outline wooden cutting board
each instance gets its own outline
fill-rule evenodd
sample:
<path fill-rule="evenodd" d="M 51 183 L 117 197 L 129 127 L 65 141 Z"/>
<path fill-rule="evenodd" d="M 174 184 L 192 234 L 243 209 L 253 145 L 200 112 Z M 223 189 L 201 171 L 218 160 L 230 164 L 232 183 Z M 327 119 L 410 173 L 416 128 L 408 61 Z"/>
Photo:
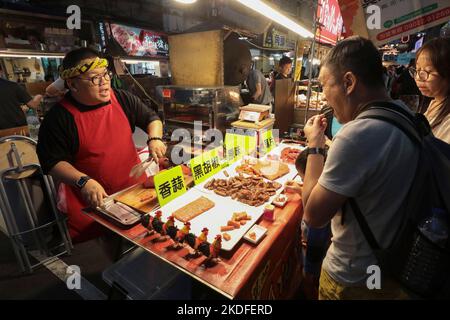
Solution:
<path fill-rule="evenodd" d="M 282 162 L 276 161 L 278 162 L 273 162 L 271 161 L 269 165 L 265 165 L 265 164 L 258 161 L 257 165 L 253 165 L 253 167 L 261 172 L 263 177 L 264 177 L 269 180 L 275 180 L 281 177 L 290 172 L 288 165 Z M 269 169 L 270 173 L 270 174 L 266 173 Z M 270 170 L 270 168 L 274 168 L 274 170 Z M 271 172 L 274 171 L 273 173 Z"/>
<path fill-rule="evenodd" d="M 142 184 L 138 184 L 114 197 L 114 201 L 120 202 L 129 206 L 136 210 L 141 212 L 146 213 L 154 209 L 154 208 L 158 203 L 156 191 L 154 188 L 144 188 Z M 192 176 L 184 175 L 184 178 L 186 186 L 192 186 L 194 181 Z"/>
<path fill-rule="evenodd" d="M 135 186 L 114 197 L 114 201 L 120 202 L 129 206 L 136 210 L 141 212 L 146 213 L 152 210 L 156 206 L 157 202 L 157 195 L 155 189 L 144 188 L 142 184 L 139 184 Z"/>

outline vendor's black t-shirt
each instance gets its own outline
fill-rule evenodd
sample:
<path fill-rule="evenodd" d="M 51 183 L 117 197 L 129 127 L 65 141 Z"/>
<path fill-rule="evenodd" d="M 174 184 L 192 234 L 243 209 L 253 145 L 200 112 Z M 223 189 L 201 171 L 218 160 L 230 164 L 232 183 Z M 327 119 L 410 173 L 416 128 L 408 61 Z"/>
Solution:
<path fill-rule="evenodd" d="M 279 80 L 291 78 L 288 76 L 286 76 L 280 72 L 277 72 L 274 78 L 275 80 Z"/>
<path fill-rule="evenodd" d="M 23 126 L 27 125 L 26 117 L 20 106 L 25 104 L 29 102 L 32 98 L 26 91 L 23 87 L 16 83 L 0 78 L 0 130 L 5 129 Z"/>
<path fill-rule="evenodd" d="M 40 127 L 38 141 L 37 152 L 43 172 L 47 174 L 59 161 L 65 161 L 73 163 L 79 147 L 79 142 L 78 133 L 75 121 L 71 113 L 60 104 L 56 104 L 46 115 Z M 134 132 L 136 126 L 146 131 L 148 124 L 155 120 L 160 120 L 157 114 L 151 108 L 146 105 L 136 96 L 128 92 L 121 90 L 115 90 L 116 97 L 121 105 L 130 125 L 132 132 Z M 108 102 L 93 106 L 88 106 L 81 104 L 73 99 L 68 92 L 66 96 L 75 107 L 84 112 L 99 108 L 109 104 Z"/>

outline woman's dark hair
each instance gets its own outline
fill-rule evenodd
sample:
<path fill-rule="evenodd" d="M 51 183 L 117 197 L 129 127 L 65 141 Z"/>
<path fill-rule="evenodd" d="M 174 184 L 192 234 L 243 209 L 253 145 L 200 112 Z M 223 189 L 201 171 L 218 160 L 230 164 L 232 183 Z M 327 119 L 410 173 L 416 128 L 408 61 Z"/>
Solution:
<path fill-rule="evenodd" d="M 62 67 L 64 70 L 75 67 L 76 66 L 83 60 L 88 59 L 99 57 L 101 57 L 101 54 L 97 51 L 93 49 L 87 47 L 83 47 L 83 48 L 74 49 L 74 50 L 68 52 L 65 56 L 62 62 Z"/>
<path fill-rule="evenodd" d="M 419 50 L 416 55 L 416 61 L 423 52 L 427 52 L 430 56 L 432 64 L 442 78 L 446 80 L 449 85 L 447 89 L 446 97 L 443 102 L 439 112 L 437 116 L 431 124 L 432 129 L 442 123 L 445 118 L 450 112 L 450 44 L 450 38 L 446 38 L 439 38 L 433 39 L 425 43 Z"/>
<path fill-rule="evenodd" d="M 304 176 L 305 175 L 307 160 L 307 153 L 302 151 L 298 156 L 295 162 L 295 166 L 298 173 Z"/>
<path fill-rule="evenodd" d="M 279 67 L 281 67 L 288 64 L 292 64 L 292 60 L 288 57 L 287 56 L 283 56 L 279 61 Z"/>
<path fill-rule="evenodd" d="M 369 40 L 358 36 L 354 36 L 346 39 L 340 42 L 334 47 L 331 50 L 323 62 L 323 65 L 330 67 L 332 71 L 342 75 L 350 71 L 364 84 L 369 87 L 384 87 L 383 74 L 383 69 L 381 55 L 373 43 Z"/>

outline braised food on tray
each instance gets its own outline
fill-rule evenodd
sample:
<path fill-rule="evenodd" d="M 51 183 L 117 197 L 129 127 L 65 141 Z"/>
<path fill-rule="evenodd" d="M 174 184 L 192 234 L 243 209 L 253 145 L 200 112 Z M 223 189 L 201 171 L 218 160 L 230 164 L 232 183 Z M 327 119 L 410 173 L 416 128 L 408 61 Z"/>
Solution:
<path fill-rule="evenodd" d="M 248 160 L 243 160 L 242 164 L 236 168 L 236 172 L 239 173 L 246 174 L 254 176 L 261 176 L 269 180 L 274 180 L 279 178 L 290 172 L 289 171 L 289 167 L 286 164 L 279 161 L 260 160 L 254 159 L 250 159 Z"/>
<path fill-rule="evenodd" d="M 253 176 L 246 178 L 240 174 L 240 175 L 226 179 L 213 179 L 205 184 L 205 188 L 213 191 L 220 196 L 229 197 L 243 203 L 253 206 L 259 206 L 269 201 L 270 197 L 274 195 L 278 189 L 283 186 L 277 182 L 265 182 L 262 177 Z"/>

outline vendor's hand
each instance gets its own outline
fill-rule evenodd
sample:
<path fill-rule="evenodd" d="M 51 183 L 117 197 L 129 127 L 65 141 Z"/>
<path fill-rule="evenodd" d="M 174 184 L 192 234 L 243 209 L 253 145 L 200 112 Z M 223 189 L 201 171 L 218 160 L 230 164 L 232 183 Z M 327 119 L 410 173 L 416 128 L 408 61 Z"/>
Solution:
<path fill-rule="evenodd" d="M 159 159 L 165 157 L 165 155 L 167 148 L 165 144 L 162 141 L 158 140 L 153 140 L 149 142 L 148 146 L 150 155 L 152 156 L 156 163 L 158 163 Z"/>
<path fill-rule="evenodd" d="M 81 188 L 81 193 L 84 200 L 91 208 L 96 208 L 97 206 L 101 206 L 103 203 L 103 198 L 107 197 L 108 196 L 103 187 L 97 181 L 93 179 L 89 179 L 82 189 Z"/>
<path fill-rule="evenodd" d="M 306 137 L 308 141 L 308 147 L 315 147 L 324 148 L 325 144 L 325 132 L 327 125 L 327 121 L 325 115 L 315 115 L 308 120 L 304 128 L 304 132 Z"/>

